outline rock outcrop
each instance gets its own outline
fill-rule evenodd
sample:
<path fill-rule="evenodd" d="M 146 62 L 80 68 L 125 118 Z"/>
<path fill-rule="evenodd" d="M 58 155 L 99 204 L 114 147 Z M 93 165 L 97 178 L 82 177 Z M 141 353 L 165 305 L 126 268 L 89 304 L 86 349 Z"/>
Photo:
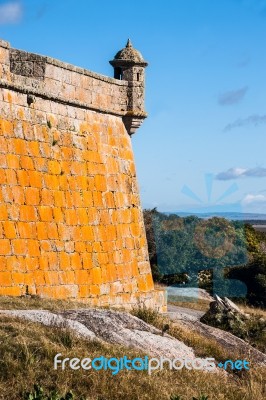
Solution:
<path fill-rule="evenodd" d="M 187 319 L 186 320 L 178 321 L 177 326 L 181 325 L 198 334 L 206 338 L 216 342 L 225 349 L 233 354 L 236 352 L 243 355 L 243 359 L 249 359 L 256 363 L 266 365 L 266 355 L 252 346 L 242 339 L 236 336 L 231 333 L 205 324 L 198 321 L 191 321 Z"/>
<path fill-rule="evenodd" d="M 184 358 L 195 359 L 196 357 L 192 349 L 180 341 L 164 333 L 163 337 L 161 331 L 128 313 L 102 309 L 90 309 L 68 310 L 60 312 L 53 312 L 42 310 L 1 310 L 0 314 L 3 314 L 21 318 L 51 326 L 63 326 L 73 330 L 79 335 L 90 339 L 137 349 L 149 355 L 157 357 Z"/>
<path fill-rule="evenodd" d="M 239 337 L 225 330 L 217 328 L 219 326 L 224 328 L 226 326 L 219 323 L 225 324 L 226 318 L 229 314 L 229 320 L 233 324 L 239 329 L 237 322 L 239 320 L 243 322 L 243 329 L 247 328 L 245 324 L 249 321 L 249 315 L 245 314 L 232 302 L 226 298 L 222 300 L 217 296 L 215 296 L 215 300 L 209 311 L 203 315 L 201 311 L 187 309 L 172 305 L 168 306 L 168 316 L 176 326 L 182 326 L 206 338 L 216 342 L 225 349 L 233 354 L 236 352 L 243 355 L 243 358 L 248 358 L 253 361 L 260 364 L 266 364 L 266 355 Z M 208 324 L 199 321 L 208 321 Z M 213 327 L 215 323 L 217 327 Z"/>
<path fill-rule="evenodd" d="M 231 301 L 227 298 L 222 299 L 216 295 L 214 297 L 214 301 L 210 303 L 210 307 L 208 311 L 201 317 L 200 321 L 208 325 L 228 330 L 233 331 L 237 330 L 241 336 L 241 331 L 245 332 L 246 328 L 246 323 L 250 316 L 244 313 Z"/>

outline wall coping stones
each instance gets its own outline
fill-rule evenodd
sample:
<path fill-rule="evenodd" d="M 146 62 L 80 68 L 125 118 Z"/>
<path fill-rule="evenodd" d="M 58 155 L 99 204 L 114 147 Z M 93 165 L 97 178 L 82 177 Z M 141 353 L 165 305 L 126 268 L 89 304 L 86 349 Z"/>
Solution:
<path fill-rule="evenodd" d="M 58 103 L 72 106 L 106 114 L 109 114 L 117 116 L 123 116 L 127 115 L 127 111 L 116 111 L 98 106 L 96 107 L 87 103 L 72 99 L 67 100 L 66 98 L 49 94 L 45 91 L 28 86 L 24 86 L 17 84 L 5 81 L 0 79 L 0 88 L 14 90 L 23 94 L 29 95 L 33 95 L 47 100 L 54 101 Z"/>
<path fill-rule="evenodd" d="M 80 74 L 88 76 L 93 78 L 119 86 L 126 87 L 128 86 L 128 82 L 123 80 L 120 80 L 103 75 L 93 72 L 87 69 L 70 64 L 53 58 L 47 57 L 46 56 L 47 63 L 70 71 L 76 72 Z"/>
<path fill-rule="evenodd" d="M 68 105 L 93 111 L 123 117 L 127 115 L 128 93 L 128 81 L 124 80 L 120 80 L 102 75 L 80 67 L 49 57 L 12 48 L 8 42 L 0 39 L 0 48 L 4 49 L 6 67 L 0 79 L 0 87 L 4 89 L 10 89 L 28 95 L 32 95 L 47 100 L 54 101 L 61 104 Z"/>

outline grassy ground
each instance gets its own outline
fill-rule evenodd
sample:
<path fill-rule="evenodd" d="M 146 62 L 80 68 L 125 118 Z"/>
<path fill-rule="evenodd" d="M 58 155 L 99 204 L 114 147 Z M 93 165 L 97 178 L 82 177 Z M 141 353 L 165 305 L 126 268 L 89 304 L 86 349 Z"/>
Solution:
<path fill-rule="evenodd" d="M 176 306 L 182 307 L 203 311 L 207 311 L 209 308 L 210 300 L 195 299 L 187 297 L 175 296 L 169 296 L 168 301 L 171 304 L 178 305 Z M 235 302 L 235 303 L 242 311 L 251 315 L 258 316 L 262 316 L 260 317 L 266 318 L 266 310 L 258 307 L 253 307 L 245 305 L 241 303 Z"/>
<path fill-rule="evenodd" d="M 140 400 L 144 399 L 155 400 L 169 400 L 179 395 L 181 400 L 199 399 L 202 394 L 208 396 L 208 400 L 261 400 L 265 398 L 266 394 L 264 383 L 266 379 L 265 368 L 252 364 L 251 370 L 225 376 L 207 372 L 182 370 L 176 371 L 163 370 L 154 372 L 150 377 L 146 371 L 123 371 L 113 376 L 110 371 L 54 370 L 53 365 L 54 356 L 59 352 L 65 357 L 92 358 L 102 356 L 119 358 L 126 355 L 130 358 L 145 356 L 141 352 L 119 346 L 102 344 L 78 338 L 70 331 L 64 328 L 52 327 L 45 327 L 39 324 L 0 315 L 0 400 L 18 400 L 23 399 L 24 394 L 31 391 L 35 383 L 42 386 L 47 394 L 56 389 L 61 396 L 72 390 L 76 400 L 86 399 L 95 400 Z M 220 361 L 231 359 L 243 358 L 245 355 L 228 353 L 214 341 L 209 340 L 176 324 L 171 324 L 169 333 L 193 348 L 198 356 L 207 357 L 213 357 Z M 0 309 L 13 309 L 39 308 L 53 310 L 81 307 L 86 307 L 85 303 L 74 303 L 66 301 L 55 301 L 25 298 L 21 299 L 0 298 Z M 165 320 L 155 312 L 148 310 L 135 310 L 135 314 L 161 329 L 165 324 Z"/>
<path fill-rule="evenodd" d="M 240 304 L 238 304 L 239 307 L 242 311 L 251 315 L 257 316 L 261 317 L 266 318 L 266 310 L 258 307 L 252 307 Z"/>
<path fill-rule="evenodd" d="M 171 396 L 178 395 L 184 400 L 191 400 L 193 396 L 197 398 L 202 394 L 209 395 L 208 399 L 229 400 L 261 400 L 265 398 L 263 392 L 263 371 L 258 367 L 243 376 L 232 376 L 228 378 L 211 373 L 184 370 L 172 372 L 166 369 L 149 376 L 145 371 L 124 371 L 114 376 L 108 371 L 53 370 L 53 358 L 58 352 L 68 357 L 93 358 L 102 355 L 106 357 L 121 357 L 125 355 L 131 358 L 143 356 L 140 352 L 127 349 L 117 346 L 106 345 L 79 339 L 70 332 L 62 328 L 45 327 L 38 324 L 1 316 L 0 324 L 0 400 L 16 400 L 23 399 L 23 393 L 31 391 L 35 383 L 43 387 L 47 393 L 55 389 L 62 395 L 71 390 L 76 395 L 75 399 L 81 399 L 110 400 L 130 399 L 169 400 Z"/>
<path fill-rule="evenodd" d="M 43 309 L 51 311 L 68 309 L 85 308 L 90 306 L 84 302 L 80 302 L 68 300 L 62 300 L 44 299 L 37 296 L 13 297 L 4 296 L 0 296 L 0 310 L 21 309 Z"/>

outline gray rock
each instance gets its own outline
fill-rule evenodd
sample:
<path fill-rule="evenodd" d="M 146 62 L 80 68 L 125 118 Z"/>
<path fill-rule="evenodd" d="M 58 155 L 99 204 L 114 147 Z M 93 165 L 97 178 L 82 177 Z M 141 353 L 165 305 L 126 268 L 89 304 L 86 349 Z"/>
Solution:
<path fill-rule="evenodd" d="M 8 315 L 25 319 L 30 321 L 37 322 L 50 326 L 66 326 L 74 331 L 79 335 L 87 338 L 91 340 L 99 340 L 103 342 L 121 345 L 140 350 L 146 354 L 158 357 L 181 358 L 186 358 L 195 359 L 196 357 L 193 350 L 180 341 L 165 333 L 163 337 L 161 331 L 128 313 L 102 309 L 80 309 L 78 310 L 70 310 L 52 313 L 44 310 L 0 310 L 0 314 Z"/>
<path fill-rule="evenodd" d="M 240 337 L 244 338 L 246 334 L 247 330 L 247 321 L 249 317 L 244 313 L 231 301 L 227 298 L 222 299 L 216 295 L 214 297 L 214 301 L 210 303 L 210 308 L 200 319 L 201 322 L 211 326 L 223 329 L 233 333 Z"/>
<path fill-rule="evenodd" d="M 224 297 L 224 304 L 230 309 L 232 309 L 236 311 L 236 312 L 240 312 L 241 314 L 241 311 L 239 307 L 229 299 L 226 297 Z"/>
<path fill-rule="evenodd" d="M 16 317 L 25 319 L 33 322 L 37 322 L 47 326 L 51 326 L 64 327 L 75 331 L 78 336 L 82 336 L 87 338 L 91 340 L 97 340 L 95 333 L 90 330 L 83 325 L 79 322 L 66 318 L 46 310 L 0 310 L 0 314 L 4 314 Z"/>
<path fill-rule="evenodd" d="M 215 293 L 214 298 L 214 299 L 217 304 L 218 305 L 222 307 L 223 309 L 224 307 L 224 303 L 222 299 L 217 295 Z"/>
<path fill-rule="evenodd" d="M 178 307 L 171 305 L 168 314 L 169 318 L 178 326 L 183 326 L 188 329 L 209 339 L 213 340 L 217 342 L 224 348 L 233 353 L 236 351 L 243 354 L 243 357 L 245 357 L 261 364 L 266 364 L 266 355 L 260 351 L 256 349 L 250 345 L 242 339 L 236 336 L 231 333 L 217 328 L 212 326 L 207 325 L 204 323 L 200 322 L 200 318 L 202 315 L 202 313 L 197 311 L 184 308 L 182 308 L 180 312 L 180 307 Z M 221 301 L 218 301 L 218 308 Z M 194 312 L 193 316 L 192 317 L 191 312 Z M 265 320 L 262 318 L 263 322 Z"/>
<path fill-rule="evenodd" d="M 81 310 L 67 310 L 60 314 L 67 318 L 79 321 L 90 330 L 94 332 L 98 338 L 109 343 L 122 345 L 128 347 L 133 347 L 154 356 L 177 357 L 184 357 L 195 358 L 193 350 L 176 339 L 166 334 L 163 337 L 161 331 L 128 313 L 101 309 L 83 309 Z"/>
<path fill-rule="evenodd" d="M 250 359 L 255 362 L 261 364 L 266 365 L 266 355 L 260 351 L 250 345 L 242 339 L 236 336 L 231 333 L 205 324 L 198 321 L 181 320 L 183 321 L 178 321 L 178 325 L 182 325 L 190 330 L 207 338 L 215 341 L 221 345 L 224 348 L 233 353 L 236 351 L 243 354 L 243 358 Z"/>

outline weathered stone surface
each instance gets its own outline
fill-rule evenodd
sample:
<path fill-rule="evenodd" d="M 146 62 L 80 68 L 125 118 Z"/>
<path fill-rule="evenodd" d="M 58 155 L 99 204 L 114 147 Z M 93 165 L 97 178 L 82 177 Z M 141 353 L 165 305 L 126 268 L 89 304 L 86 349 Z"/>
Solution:
<path fill-rule="evenodd" d="M 73 330 L 80 335 L 92 339 L 97 339 L 108 343 L 121 345 L 140 350 L 149 355 L 158 357 L 181 358 L 187 358 L 192 359 L 196 358 L 193 350 L 176 339 L 166 334 L 162 335 L 161 331 L 146 323 L 136 317 L 124 312 L 117 312 L 109 310 L 93 309 L 82 309 L 80 310 L 70 310 L 59 313 L 52 313 L 48 311 L 38 310 L 16 310 L 0 311 L 2 313 L 49 325 L 66 326 Z"/>
<path fill-rule="evenodd" d="M 44 79 L 45 74 L 46 58 L 38 55 L 14 49 L 10 49 L 10 71 L 15 74 L 29 77 L 33 77 L 39 79 Z"/>
<path fill-rule="evenodd" d="M 242 339 L 230 333 L 220 329 L 204 324 L 199 321 L 189 321 L 189 319 L 185 319 L 178 322 L 185 326 L 191 330 L 196 332 L 207 338 L 211 339 L 219 343 L 223 347 L 232 352 L 233 355 L 235 351 L 243 355 L 243 359 L 245 358 L 260 363 L 266 364 L 266 355 L 260 351 L 250 345 Z"/>
<path fill-rule="evenodd" d="M 79 336 L 81 336 L 91 340 L 98 340 L 95 334 L 81 323 L 77 321 L 70 319 L 64 317 L 51 312 L 46 310 L 7 310 L 9 311 L 0 310 L 0 314 L 8 315 L 13 317 L 17 317 L 48 326 L 58 327 L 70 329 L 74 331 Z"/>
<path fill-rule="evenodd" d="M 243 314 L 239 307 L 229 299 L 226 296 L 223 301 L 225 305 L 226 307 L 227 305 L 227 308 L 235 311 L 236 312 L 241 313 Z"/>

